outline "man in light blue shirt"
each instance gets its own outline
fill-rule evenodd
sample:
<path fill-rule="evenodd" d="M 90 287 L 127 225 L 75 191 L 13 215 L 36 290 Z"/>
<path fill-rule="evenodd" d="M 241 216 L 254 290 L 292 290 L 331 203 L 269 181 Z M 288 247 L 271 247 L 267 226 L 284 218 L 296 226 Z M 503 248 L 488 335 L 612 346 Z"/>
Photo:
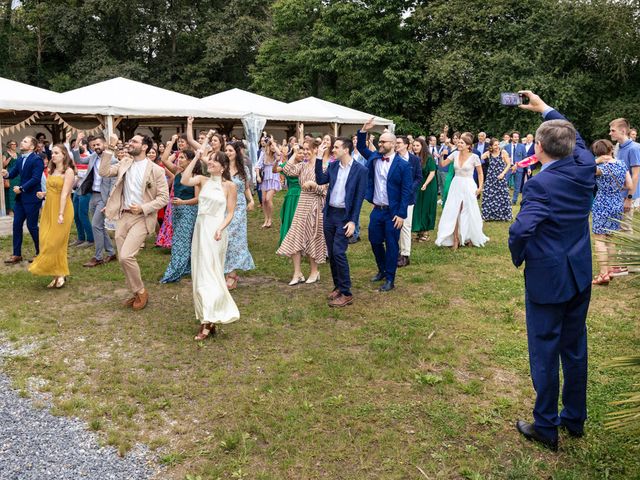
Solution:
<path fill-rule="evenodd" d="M 640 164 L 640 145 L 632 140 L 629 135 L 631 129 L 628 121 L 623 118 L 619 118 L 610 122 L 610 136 L 613 142 L 618 142 L 619 147 L 617 157 L 626 164 L 632 179 L 632 188 L 629 190 L 623 190 L 621 194 L 625 195 L 624 206 L 624 210 L 628 213 L 629 217 L 633 217 L 633 210 L 640 207 L 640 188 L 639 184 Z"/>

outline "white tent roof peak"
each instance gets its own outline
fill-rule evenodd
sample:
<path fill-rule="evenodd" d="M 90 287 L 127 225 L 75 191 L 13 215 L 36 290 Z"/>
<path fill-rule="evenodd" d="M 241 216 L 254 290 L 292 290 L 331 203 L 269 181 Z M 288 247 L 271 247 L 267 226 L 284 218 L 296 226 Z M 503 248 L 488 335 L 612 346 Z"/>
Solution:
<path fill-rule="evenodd" d="M 269 120 L 288 121 L 303 121 L 308 119 L 289 107 L 287 103 L 237 88 L 234 88 L 203 98 L 202 102 L 207 106 L 218 108 L 242 111 L 244 115 L 254 115 L 261 116 Z"/>
<path fill-rule="evenodd" d="M 121 116 L 157 116 L 180 117 L 238 118 L 238 111 L 207 108 L 195 97 L 179 93 L 121 77 L 111 79 L 63 93 L 62 98 L 89 105 L 100 105 L 97 114 Z"/>
<path fill-rule="evenodd" d="M 79 104 L 75 101 L 70 101 L 63 99 L 59 93 L 0 77 L 0 111 L 39 111 L 46 112 L 83 113 L 91 113 L 91 109 Z"/>
<path fill-rule="evenodd" d="M 327 118 L 331 118 L 332 122 L 351 124 L 357 124 L 364 123 L 372 117 L 375 117 L 375 124 L 380 125 L 390 125 L 394 123 L 393 121 L 388 119 L 350 108 L 311 96 L 294 102 L 288 103 L 289 107 L 293 108 L 301 114 L 306 113 Z"/>

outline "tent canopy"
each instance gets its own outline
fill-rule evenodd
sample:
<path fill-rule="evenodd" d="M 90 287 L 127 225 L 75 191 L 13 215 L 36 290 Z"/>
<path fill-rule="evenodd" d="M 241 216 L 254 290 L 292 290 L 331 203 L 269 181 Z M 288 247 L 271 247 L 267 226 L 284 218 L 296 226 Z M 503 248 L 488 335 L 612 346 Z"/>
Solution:
<path fill-rule="evenodd" d="M 373 116 L 376 125 L 391 125 L 395 123 L 391 120 L 369 114 L 361 111 L 342 106 L 338 104 L 316 98 L 311 96 L 288 104 L 288 106 L 298 112 L 298 114 L 305 117 L 307 121 L 326 122 L 331 122 L 343 124 L 363 124 Z"/>
<path fill-rule="evenodd" d="M 61 94 L 0 77 L 0 112 L 25 111 L 56 112 L 65 113 L 88 114 L 94 113 L 95 107 L 82 104 L 73 99 L 62 98 Z"/>
<path fill-rule="evenodd" d="M 204 98 L 201 100 L 206 107 L 219 108 L 226 110 L 238 110 L 243 112 L 243 116 L 252 115 L 264 117 L 269 120 L 284 121 L 304 121 L 308 119 L 305 116 L 298 113 L 286 103 L 237 88 L 233 88 Z"/>
<path fill-rule="evenodd" d="M 211 118 L 241 118 L 241 113 L 237 110 L 226 110 L 213 107 L 207 107 L 197 98 L 124 78 L 120 77 L 59 94 L 62 99 L 88 105 L 98 105 L 92 113 L 105 115 L 139 117 L 185 117 L 189 116 Z"/>

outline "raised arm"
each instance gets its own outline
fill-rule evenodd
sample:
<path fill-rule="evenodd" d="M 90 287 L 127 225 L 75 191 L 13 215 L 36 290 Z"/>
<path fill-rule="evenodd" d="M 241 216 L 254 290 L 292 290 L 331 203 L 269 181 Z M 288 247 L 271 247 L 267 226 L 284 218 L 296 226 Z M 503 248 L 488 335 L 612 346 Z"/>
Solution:
<path fill-rule="evenodd" d="M 357 149 L 362 156 L 368 160 L 374 152 L 368 148 L 366 140 L 369 131 L 374 125 L 374 117 L 370 118 L 357 133 Z"/>
<path fill-rule="evenodd" d="M 161 161 L 166 168 L 172 173 L 175 174 L 177 170 L 177 166 L 171 161 L 172 153 L 172 149 L 174 145 L 178 138 L 178 134 L 174 134 L 171 138 L 171 140 L 166 143 L 166 147 L 161 157 Z"/>
<path fill-rule="evenodd" d="M 112 164 L 112 160 L 117 143 L 117 135 L 112 134 L 109 139 L 109 144 L 100 157 L 101 159 L 99 168 L 98 172 L 101 177 L 114 177 L 118 175 L 119 167 L 119 163 Z"/>
<path fill-rule="evenodd" d="M 315 171 L 316 183 L 319 185 L 324 185 L 329 183 L 330 177 L 328 171 L 329 169 L 323 172 L 323 157 L 327 147 L 323 142 L 318 148 L 316 159 L 315 167 Z"/>
<path fill-rule="evenodd" d="M 193 125 L 194 119 L 191 115 L 187 119 L 187 141 L 188 143 L 194 151 L 196 151 L 201 148 L 201 146 L 199 142 L 194 139 L 193 134 Z"/>

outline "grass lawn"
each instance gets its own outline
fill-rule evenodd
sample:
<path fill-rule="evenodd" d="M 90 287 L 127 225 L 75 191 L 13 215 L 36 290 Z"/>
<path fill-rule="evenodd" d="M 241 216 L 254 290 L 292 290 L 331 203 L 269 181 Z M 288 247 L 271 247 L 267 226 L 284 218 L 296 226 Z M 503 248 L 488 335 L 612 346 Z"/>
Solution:
<path fill-rule="evenodd" d="M 435 247 L 433 243 L 414 244 L 410 266 L 399 270 L 394 292 L 378 294 L 369 280 L 376 269 L 367 239 L 348 248 L 356 303 L 344 309 L 329 309 L 324 298 L 332 288 L 328 265 L 323 265 L 319 284 L 288 287 L 292 272 L 290 260 L 275 255 L 279 221 L 269 230 L 261 230 L 262 211 L 249 214 L 250 247 L 258 268 L 243 276 L 234 296 L 241 313 L 241 321 L 225 326 L 217 337 L 197 344 L 190 279 L 171 285 L 158 284 L 170 254 L 152 247 L 151 238 L 138 258 L 151 296 L 149 306 L 139 314 L 119 306 L 128 293 L 118 263 L 91 269 L 81 268 L 92 252 L 70 249 L 71 276 L 65 289 L 53 292 L 44 288 L 50 279 L 31 276 L 23 266 L 1 266 L 0 334 L 16 344 L 36 344 L 32 354 L 7 359 L 2 367 L 25 395 L 31 395 L 31 376 L 42 379 L 40 390 L 51 396 L 56 414 L 82 417 L 106 444 L 115 445 L 123 454 L 138 441 L 148 445 L 166 467 L 161 478 L 192 479 L 634 479 L 640 478 L 640 446 L 637 439 L 603 429 L 610 402 L 640 380 L 629 371 L 609 369 L 603 363 L 613 356 L 637 353 L 640 337 L 638 318 L 638 276 L 616 279 L 610 286 L 595 288 L 588 321 L 590 349 L 589 414 L 585 438 L 577 440 L 561 435 L 561 451 L 556 455 L 522 439 L 513 426 L 516 418 L 530 419 L 534 396 L 528 369 L 522 272 L 512 266 L 507 246 L 508 224 L 488 223 L 484 231 L 492 239 L 485 248 L 463 248 L 457 252 Z M 3 258 L 11 254 L 10 239 L 0 240 Z M 25 237 L 26 257 L 33 253 L 30 239 Z M 369 207 L 364 207 L 362 218 L 366 228 Z"/>

